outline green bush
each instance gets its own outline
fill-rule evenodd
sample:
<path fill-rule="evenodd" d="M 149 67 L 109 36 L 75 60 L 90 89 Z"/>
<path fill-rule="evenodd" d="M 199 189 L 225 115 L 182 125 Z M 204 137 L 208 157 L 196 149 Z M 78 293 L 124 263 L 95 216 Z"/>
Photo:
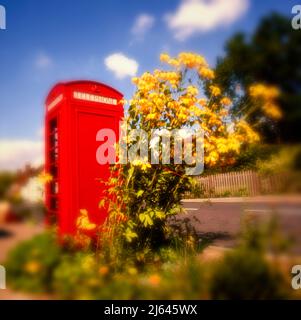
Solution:
<path fill-rule="evenodd" d="M 266 159 L 258 160 L 256 165 L 258 170 L 262 173 L 267 175 L 271 174 L 287 172 L 291 172 L 298 169 L 298 158 L 301 151 L 300 145 L 293 145 L 289 146 L 283 146 L 279 147 L 278 151 L 274 153 Z"/>
<path fill-rule="evenodd" d="M 298 171 L 301 171 L 301 148 L 299 148 L 299 150 L 297 152 L 294 163 L 294 169 Z"/>
<path fill-rule="evenodd" d="M 50 232 L 36 236 L 30 240 L 22 243 L 10 252 L 6 265 L 8 283 L 11 287 L 31 292 L 47 292 L 52 291 L 52 281 L 53 273 L 60 261 L 62 251 L 61 250 L 52 234 Z"/>
<path fill-rule="evenodd" d="M 63 256 L 53 275 L 53 285 L 55 292 L 59 292 L 61 297 L 70 299 L 71 298 L 85 299 L 94 298 L 99 288 L 103 286 L 103 280 L 98 271 L 95 256 L 94 254 L 86 252 L 78 252 L 73 255 L 67 254 Z"/>
<path fill-rule="evenodd" d="M 286 284 L 281 274 L 277 270 L 273 270 L 271 267 L 261 254 L 256 251 L 249 251 L 241 250 L 227 255 L 223 261 L 219 264 L 214 271 L 211 282 L 210 292 L 213 299 L 283 299 L 288 297 L 288 291 L 285 290 Z"/>
<path fill-rule="evenodd" d="M 8 172 L 0 172 L 0 199 L 2 199 L 6 197 L 6 194 L 9 188 L 16 180 L 16 174 Z"/>
<path fill-rule="evenodd" d="M 276 265 L 274 266 L 267 261 L 266 257 L 268 252 L 277 256 L 279 253 L 287 251 L 290 243 L 282 234 L 279 227 L 278 221 L 275 215 L 265 223 L 260 222 L 256 216 L 251 215 L 247 215 L 243 223 L 243 230 L 238 248 L 227 254 L 222 261 L 215 266 L 210 283 L 210 293 L 213 299 L 282 299 L 289 298 L 290 292 L 284 277 Z"/>
<path fill-rule="evenodd" d="M 143 272 L 139 272 L 134 266 L 128 266 L 121 272 L 112 272 L 111 267 L 97 262 L 96 258 L 88 254 L 79 253 L 73 256 L 66 257 L 57 269 L 54 275 L 54 287 L 56 292 L 59 292 L 61 297 L 69 299 L 116 299 L 120 300 L 129 299 L 198 299 L 204 296 L 203 268 L 197 260 L 192 258 L 176 263 L 167 263 L 161 266 L 153 265 Z"/>

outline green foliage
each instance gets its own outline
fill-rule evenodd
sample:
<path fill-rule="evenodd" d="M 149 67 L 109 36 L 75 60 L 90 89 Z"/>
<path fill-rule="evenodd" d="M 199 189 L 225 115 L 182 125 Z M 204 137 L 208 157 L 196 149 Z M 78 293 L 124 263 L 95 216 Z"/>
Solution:
<path fill-rule="evenodd" d="M 53 275 L 53 287 L 55 292 L 59 292 L 60 296 L 68 299 L 72 298 L 85 299 L 90 299 L 94 298 L 104 285 L 105 287 L 105 278 L 107 277 L 106 270 L 101 274 L 99 271 L 100 267 L 93 253 L 89 252 L 78 252 L 73 255 L 67 254 L 64 255 L 61 260 Z"/>
<path fill-rule="evenodd" d="M 249 112 L 252 106 L 249 97 L 247 88 L 254 82 L 261 82 L 278 86 L 281 90 L 282 94 L 279 100 L 280 106 L 284 113 L 283 119 L 278 123 L 267 118 L 258 110 L 252 113 L 252 123 L 257 123 L 260 119 L 260 127 L 258 128 L 266 141 L 273 142 L 278 142 L 280 137 L 282 142 L 299 142 L 301 138 L 301 133 L 299 126 L 301 119 L 300 105 L 301 101 L 301 79 L 300 74 L 301 64 L 299 59 L 301 52 L 301 33 L 292 29 L 290 18 L 285 17 L 273 12 L 271 15 L 264 17 L 252 35 L 247 35 L 242 33 L 234 35 L 228 42 L 226 46 L 226 53 L 225 57 L 219 59 L 216 69 L 216 78 L 217 84 L 231 96 L 235 97 L 234 102 L 233 115 L 243 115 Z M 236 92 L 238 87 L 240 87 L 240 95 L 237 96 Z"/>
<path fill-rule="evenodd" d="M 256 145 L 251 145 L 239 155 L 236 162 L 233 166 L 228 168 L 229 171 L 252 170 L 252 169 L 256 170 L 258 161 L 264 161 L 270 158 L 270 157 L 278 152 L 280 147 L 276 145 L 254 144 Z"/>
<path fill-rule="evenodd" d="M 9 285 L 13 287 L 13 288 L 25 290 L 31 292 L 47 292 L 52 290 L 52 285 L 51 281 L 53 276 L 53 272 L 59 263 L 62 252 L 51 232 L 39 235 L 28 241 L 24 242 L 16 247 L 15 249 L 10 252 L 6 265 L 8 281 Z"/>
<path fill-rule="evenodd" d="M 283 290 L 285 286 L 284 280 L 280 273 L 272 269 L 262 255 L 255 251 L 240 250 L 236 252 L 228 254 L 222 262 L 215 268 L 210 290 L 213 299 L 282 299 L 288 297 Z"/>
<path fill-rule="evenodd" d="M 166 263 L 159 270 L 153 265 L 143 272 L 139 272 L 134 266 L 128 266 L 121 272 L 112 272 L 112 268 L 103 265 L 90 255 L 81 253 L 73 256 L 68 256 L 56 270 L 54 280 L 54 286 L 56 290 L 63 298 L 74 299 L 178 299 L 197 299 L 204 296 L 205 286 L 203 279 L 203 268 L 197 260 L 192 258 L 184 262 L 179 256 L 175 257 L 182 262 Z"/>
<path fill-rule="evenodd" d="M 301 152 L 301 148 L 300 145 L 296 145 L 292 146 L 282 146 L 278 148 L 277 152 L 274 152 L 271 156 L 266 159 L 259 159 L 256 164 L 257 168 L 261 173 L 266 174 L 271 174 L 287 172 L 292 172 L 298 168 L 298 157 Z"/>
<path fill-rule="evenodd" d="M 172 232 L 168 224 L 168 219 L 173 216 L 181 212 L 181 200 L 183 193 L 189 189 L 190 183 L 189 177 L 185 176 L 183 166 L 179 166 L 171 171 L 165 165 L 165 171 L 162 165 L 154 165 L 146 170 L 138 166 L 126 165 L 118 172 L 120 180 L 125 181 L 124 184 L 116 184 L 116 181 L 110 181 L 113 185 L 112 189 L 109 188 L 109 192 L 113 192 L 115 196 L 114 201 L 110 203 L 110 217 L 107 223 L 109 228 L 113 230 L 114 235 L 112 241 L 115 244 L 108 246 L 118 250 L 113 254 L 120 256 L 125 252 L 139 263 L 147 263 L 163 247 L 167 246 L 171 242 Z M 101 239 L 102 247 L 105 240 Z M 116 167 L 112 170 L 117 170 Z"/>
<path fill-rule="evenodd" d="M 0 172 L 0 199 L 5 198 L 6 196 L 6 194 L 9 188 L 16 180 L 16 174 L 9 172 Z"/>
<path fill-rule="evenodd" d="M 296 157 L 295 155 L 294 168 L 296 170 L 301 171 L 301 147 L 297 152 Z"/>
<path fill-rule="evenodd" d="M 205 191 L 202 185 L 203 184 L 200 184 L 199 180 L 195 178 L 191 178 L 191 186 L 186 198 L 203 198 L 205 195 Z"/>

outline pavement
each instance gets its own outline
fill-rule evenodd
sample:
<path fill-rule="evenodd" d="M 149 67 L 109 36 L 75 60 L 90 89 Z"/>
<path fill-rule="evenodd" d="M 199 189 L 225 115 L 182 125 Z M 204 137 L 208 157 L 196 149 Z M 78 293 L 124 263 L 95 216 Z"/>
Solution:
<path fill-rule="evenodd" d="M 29 223 L 14 223 L 10 224 L 0 225 L 0 264 L 5 262 L 10 250 L 16 246 L 20 242 L 27 240 L 40 233 L 45 229 L 42 225 L 31 224 Z M 0 300 L 42 300 L 47 299 L 47 297 L 27 294 L 29 293 L 16 292 L 8 287 L 8 288 L 4 290 L 0 290 Z"/>
<path fill-rule="evenodd" d="M 34 224 L 28 223 L 13 223 L 11 224 L 6 224 L 2 226 L 0 224 L 0 263 L 4 262 L 10 250 L 16 246 L 20 242 L 27 240 L 40 233 L 44 230 L 43 225 Z"/>
<path fill-rule="evenodd" d="M 290 196 L 263 196 L 251 198 L 229 198 L 207 199 L 189 199 L 183 200 L 183 206 L 185 209 L 187 218 L 194 220 L 195 217 L 199 222 L 194 222 L 196 230 L 206 239 L 210 240 L 213 245 L 229 248 L 233 247 L 237 242 L 238 237 L 241 230 L 242 222 L 246 215 L 250 214 L 264 220 L 274 215 L 278 216 L 279 225 L 284 236 L 293 240 L 292 253 L 301 254 L 301 195 L 292 195 Z"/>

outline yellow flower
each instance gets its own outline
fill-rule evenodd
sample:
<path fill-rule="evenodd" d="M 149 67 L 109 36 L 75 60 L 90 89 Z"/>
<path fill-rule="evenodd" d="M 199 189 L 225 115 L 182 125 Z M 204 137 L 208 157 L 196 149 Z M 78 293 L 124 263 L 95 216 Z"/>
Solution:
<path fill-rule="evenodd" d="M 160 55 L 160 59 L 162 63 L 163 62 L 168 63 L 170 59 L 170 56 L 168 54 L 164 53 Z"/>
<path fill-rule="evenodd" d="M 221 117 L 227 116 L 229 113 L 229 111 L 225 109 L 222 109 L 219 113 Z"/>
<path fill-rule="evenodd" d="M 221 139 L 218 139 L 216 144 L 217 146 L 217 148 L 220 153 L 224 153 L 228 152 L 229 148 L 228 150 L 228 140 L 224 138 L 219 138 Z"/>
<path fill-rule="evenodd" d="M 228 150 L 231 150 L 237 153 L 240 151 L 241 145 L 240 141 L 234 136 L 230 136 L 230 137 L 227 142 Z"/>
<path fill-rule="evenodd" d="M 221 89 L 219 87 L 212 85 L 210 86 L 210 90 L 213 96 L 216 96 L 214 97 L 221 95 Z"/>
<path fill-rule="evenodd" d="M 141 166 L 143 162 L 140 160 L 134 160 L 132 163 L 133 166 Z"/>
<path fill-rule="evenodd" d="M 176 110 L 179 108 L 179 103 L 176 101 L 170 101 L 167 103 L 167 107 L 171 109 Z"/>
<path fill-rule="evenodd" d="M 171 85 L 176 85 L 179 83 L 180 79 L 180 74 L 177 72 L 169 71 L 165 71 L 155 70 L 154 75 L 158 80 L 163 81 L 170 82 Z"/>
<path fill-rule="evenodd" d="M 53 179 L 53 178 L 49 173 L 43 172 L 38 176 L 39 181 L 43 184 L 47 184 L 51 182 Z"/>
<path fill-rule="evenodd" d="M 282 118 L 282 113 L 279 107 L 275 104 L 268 102 L 263 105 L 263 110 L 267 116 L 268 116 L 274 119 L 278 120 Z"/>
<path fill-rule="evenodd" d="M 187 115 L 183 113 L 179 113 L 178 116 L 178 118 L 181 122 L 181 120 L 186 121 L 188 117 Z"/>
<path fill-rule="evenodd" d="M 255 98 L 262 98 L 267 100 L 270 99 L 274 99 L 278 98 L 280 94 L 280 90 L 276 87 L 262 84 L 258 83 L 260 84 L 251 85 L 249 91 L 251 96 Z"/>
<path fill-rule="evenodd" d="M 41 265 L 39 262 L 35 261 L 31 261 L 27 263 L 26 263 L 25 267 L 25 271 L 31 274 L 35 274 L 39 272 L 40 271 L 42 266 Z"/>
<path fill-rule="evenodd" d="M 149 284 L 155 287 L 158 287 L 156 286 L 160 285 L 161 281 L 161 279 L 159 275 L 155 274 L 151 275 L 148 279 Z"/>
<path fill-rule="evenodd" d="M 101 266 L 98 271 L 100 275 L 104 276 L 108 274 L 109 272 L 109 268 L 106 266 Z"/>
<path fill-rule="evenodd" d="M 148 162 L 137 159 L 133 161 L 132 164 L 133 166 L 138 167 L 139 167 L 144 171 L 149 170 L 147 169 L 151 168 L 151 164 L 148 163 Z"/>
<path fill-rule="evenodd" d="M 202 98 L 198 100 L 198 103 L 203 107 L 205 107 L 206 106 L 208 101 L 206 100 L 208 99 Z"/>
<path fill-rule="evenodd" d="M 228 106 L 232 104 L 232 103 L 231 99 L 227 97 L 223 97 L 220 102 L 222 102 L 220 103 L 226 106 Z"/>
<path fill-rule="evenodd" d="M 138 272 L 136 268 L 134 267 L 129 267 L 128 270 L 127 270 L 130 275 L 136 275 Z"/>
<path fill-rule="evenodd" d="M 256 142 L 260 140 L 260 137 L 258 133 L 254 131 L 251 127 L 246 121 L 242 120 L 240 120 L 237 124 L 237 128 L 242 130 L 245 135 L 246 133 L 246 136 L 250 142 Z"/>
<path fill-rule="evenodd" d="M 192 106 L 191 109 L 193 115 L 197 117 L 200 117 L 202 114 L 202 110 L 201 110 L 196 106 Z"/>
<path fill-rule="evenodd" d="M 216 164 L 216 163 L 219 159 L 219 154 L 215 151 L 211 151 L 213 152 L 210 152 L 208 159 L 209 157 L 209 163 L 212 165 Z"/>
<path fill-rule="evenodd" d="M 199 75 L 206 79 L 211 80 L 215 78 L 215 74 L 214 71 L 208 68 L 204 67 L 201 67 L 199 71 Z"/>
<path fill-rule="evenodd" d="M 182 52 L 184 53 L 180 53 L 178 57 L 179 62 L 188 68 L 194 68 L 203 66 L 207 65 L 205 58 L 199 55 L 193 53 L 187 52 Z"/>
<path fill-rule="evenodd" d="M 136 85 L 140 84 L 139 83 L 139 78 L 135 77 L 132 78 L 132 83 Z"/>
<path fill-rule="evenodd" d="M 88 211 L 84 209 L 81 209 L 80 211 L 80 215 L 77 220 L 76 224 L 78 229 L 81 230 L 88 231 L 92 231 L 96 229 L 97 227 L 97 225 L 93 223 L 91 223 L 88 215 Z"/>
<path fill-rule="evenodd" d="M 199 93 L 198 89 L 196 87 L 192 86 L 188 86 L 187 89 L 187 94 L 194 96 L 198 95 Z"/>
<path fill-rule="evenodd" d="M 151 169 L 151 164 L 147 163 L 144 163 L 141 167 L 142 170 L 145 171 L 149 169 L 150 167 Z"/>
<path fill-rule="evenodd" d="M 125 100 L 124 98 L 120 100 L 119 103 L 119 104 L 123 105 L 127 104 L 127 100 Z"/>
<path fill-rule="evenodd" d="M 161 116 L 155 113 L 151 113 L 147 115 L 145 119 L 146 119 L 146 121 L 150 120 L 154 120 L 155 119 L 159 117 L 157 116 Z"/>
<path fill-rule="evenodd" d="M 170 59 L 168 63 L 172 66 L 176 68 L 180 66 L 180 62 L 176 59 Z"/>

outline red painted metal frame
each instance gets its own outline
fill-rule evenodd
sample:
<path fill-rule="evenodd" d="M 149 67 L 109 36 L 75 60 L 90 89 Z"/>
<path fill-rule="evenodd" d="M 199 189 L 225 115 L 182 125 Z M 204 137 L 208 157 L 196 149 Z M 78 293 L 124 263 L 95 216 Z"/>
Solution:
<path fill-rule="evenodd" d="M 76 221 L 81 209 L 87 209 L 91 222 L 102 223 L 108 214 L 105 209 L 99 209 L 98 205 L 103 191 L 103 186 L 97 179 L 107 180 L 109 175 L 109 165 L 99 165 L 96 161 L 97 144 L 102 144 L 96 141 L 96 134 L 99 129 L 108 128 L 115 130 L 117 140 L 119 136 L 119 122 L 123 116 L 123 106 L 119 103 L 123 96 L 120 92 L 104 84 L 92 81 L 75 81 L 66 83 L 59 83 L 51 90 L 46 100 L 45 131 L 45 171 L 54 173 L 55 165 L 57 172 L 57 178 L 50 184 L 46 186 L 46 195 L 45 199 L 47 211 L 46 220 L 47 224 L 57 223 L 60 236 L 74 235 L 76 231 Z M 91 95 L 111 98 L 117 100 L 117 105 L 107 104 L 94 101 L 79 100 L 74 98 L 74 92 L 86 93 Z M 57 121 L 58 143 L 58 159 L 53 163 L 51 159 L 52 152 L 50 140 L 51 136 L 51 124 L 55 124 Z M 58 183 L 58 190 L 55 190 L 54 182 Z M 57 208 L 54 207 L 57 200 Z"/>

